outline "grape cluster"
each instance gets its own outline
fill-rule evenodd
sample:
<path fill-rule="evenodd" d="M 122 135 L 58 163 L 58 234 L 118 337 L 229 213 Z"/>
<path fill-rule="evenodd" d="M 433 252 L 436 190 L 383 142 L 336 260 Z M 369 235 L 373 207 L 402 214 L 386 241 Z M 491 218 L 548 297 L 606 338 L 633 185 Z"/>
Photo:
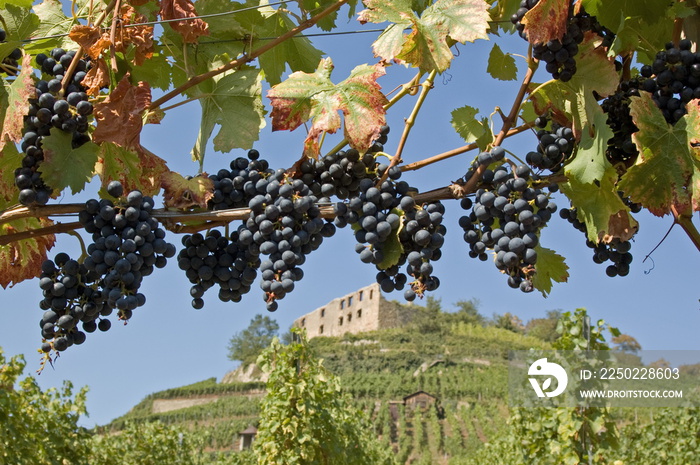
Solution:
<path fill-rule="evenodd" d="M 623 276 L 628 276 L 630 269 L 630 265 L 633 259 L 631 252 L 630 254 L 631 244 L 629 241 L 623 241 L 618 238 L 614 238 L 611 242 L 607 243 L 601 242 L 597 244 L 587 239 L 586 244 L 589 248 L 593 249 L 593 261 L 598 264 L 603 264 L 608 261 L 612 263 L 606 267 L 606 273 L 608 277 Z M 559 211 L 561 218 L 566 219 L 574 228 L 579 230 L 587 236 L 587 229 L 586 224 L 578 219 L 577 208 L 570 208 Z M 640 205 L 627 202 L 632 212 L 637 214 L 641 209 Z"/>
<path fill-rule="evenodd" d="M 257 270 L 260 264 L 259 255 L 245 238 L 252 238 L 251 234 L 242 227 L 237 231 L 233 232 L 229 237 L 224 236 L 217 230 L 209 230 L 205 236 L 199 233 L 184 236 L 182 240 L 183 248 L 177 256 L 178 266 L 185 272 L 187 277 L 193 285 L 190 290 L 192 298 L 192 306 L 196 309 L 201 309 L 204 305 L 203 294 L 214 285 L 219 285 L 219 300 L 239 302 L 242 296 L 248 292 L 257 276 Z"/>
<path fill-rule="evenodd" d="M 111 325 L 110 320 L 100 318 L 112 314 L 112 309 L 104 305 L 102 294 L 97 288 L 98 275 L 64 253 L 58 253 L 53 260 L 46 260 L 42 265 L 42 272 L 39 279 L 39 285 L 42 290 L 44 298 L 40 303 L 40 307 L 45 311 L 40 321 L 41 333 L 44 341 L 41 348 L 46 354 L 52 350 L 61 352 L 74 344 L 82 344 L 86 338 L 86 332 L 93 332 L 98 328 L 102 331 L 108 330 Z M 82 331 L 76 326 L 82 321 Z"/>
<path fill-rule="evenodd" d="M 261 287 L 268 311 L 275 311 L 278 306 L 277 301 L 293 290 L 294 284 L 303 278 L 302 268 L 308 254 L 319 247 L 325 237 L 335 234 L 335 225 L 322 219 L 317 204 L 321 199 L 313 191 L 320 193 L 321 185 L 315 182 L 316 177 L 294 179 L 284 170 L 271 170 L 266 160 L 260 159 L 258 150 L 249 150 L 247 159 L 240 157 L 232 161 L 229 170 L 221 170 L 210 178 L 214 182 L 215 194 L 209 205 L 214 210 L 245 207 L 251 210 L 248 218 L 228 239 L 216 231 L 209 231 L 205 237 L 199 233 L 183 238 L 184 248 L 177 257 L 179 265 L 186 273 L 193 286 L 191 290 L 193 308 L 202 308 L 204 292 L 215 285 L 219 284 L 219 298 L 223 301 L 239 301 L 242 295 L 248 292 L 259 271 L 262 275 Z"/>
<path fill-rule="evenodd" d="M 639 88 L 642 81 L 638 79 L 628 81 L 624 81 L 619 84 L 618 89 L 601 103 L 601 107 L 607 115 L 607 122 L 613 133 L 613 137 L 609 140 L 606 155 L 611 164 L 622 163 L 629 166 L 636 160 L 638 153 L 636 146 L 632 140 L 632 134 L 638 130 L 632 119 L 629 109 L 630 97 L 635 96 L 639 96 Z"/>
<path fill-rule="evenodd" d="M 538 144 L 537 151 L 532 151 L 526 154 L 526 162 L 532 166 L 541 169 L 545 169 L 555 172 L 559 170 L 563 164 L 572 154 L 575 146 L 575 139 L 572 129 L 553 123 L 551 131 L 544 129 L 548 123 L 547 118 L 543 116 L 537 118 L 536 124 L 541 128 L 537 132 Z"/>
<path fill-rule="evenodd" d="M 90 140 L 88 133 L 89 125 L 89 118 L 93 111 L 93 107 L 89 100 L 84 87 L 80 84 L 84 78 L 89 64 L 85 60 L 80 59 L 70 84 L 66 87 L 65 98 L 62 86 L 63 74 L 75 58 L 75 51 L 68 52 L 58 48 L 51 51 L 51 57 L 40 53 L 36 58 L 37 64 L 46 75 L 53 76 L 48 81 L 43 79 L 36 82 L 35 97 L 31 99 L 28 114 L 25 118 L 24 132 L 20 147 L 25 155 L 22 161 L 22 167 L 15 170 L 15 183 L 19 190 L 19 202 L 25 205 L 46 204 L 53 193 L 52 189 L 44 183 L 39 172 L 40 165 L 44 158 L 42 143 L 44 137 L 49 136 L 53 127 L 72 135 L 72 147 L 77 148 Z"/>
<path fill-rule="evenodd" d="M 658 107 L 662 112 L 668 123 L 674 124 L 687 112 L 686 105 L 690 100 L 700 98 L 700 54 L 691 52 L 692 42 L 686 39 L 679 42 L 677 49 L 673 43 L 667 43 L 665 51 L 658 52 L 653 63 L 642 67 L 640 73 L 645 79 L 642 84 L 642 88 L 646 91 L 652 93 L 652 97 Z"/>
<path fill-rule="evenodd" d="M 475 193 L 475 200 L 466 197 L 461 200 L 461 207 L 470 213 L 461 217 L 459 223 L 464 232 L 463 238 L 470 248 L 469 256 L 484 261 L 488 259 L 487 251 L 492 249 L 495 254 L 494 262 L 497 268 L 508 276 L 508 285 L 513 288 L 518 288 L 525 292 L 530 292 L 534 289 L 531 280 L 537 260 L 537 253 L 535 248 L 539 242 L 539 232 L 550 219 L 557 207 L 551 200 L 549 195 L 533 185 L 533 176 L 528 166 L 520 165 L 512 169 L 509 164 L 503 163 L 492 170 L 487 169 L 488 175 L 482 178 L 483 184 Z M 503 160 L 505 152 L 501 147 L 495 147 L 490 151 L 481 153 L 472 165 L 470 172 L 474 171 L 479 164 L 486 166 Z"/>
<path fill-rule="evenodd" d="M 17 74 L 18 64 L 22 57 L 22 52 L 20 48 L 15 48 L 8 56 L 4 57 L 0 63 L 0 71 L 12 76 Z M 6 31 L 0 27 L 0 43 L 6 42 Z"/>
<path fill-rule="evenodd" d="M 603 37 L 603 46 L 608 47 L 612 44 L 614 37 L 613 33 L 599 24 L 596 18 L 589 15 L 584 12 L 568 18 L 566 32 L 561 40 L 553 39 L 545 43 L 538 43 L 533 46 L 533 57 L 541 61 L 545 62 L 547 71 L 551 74 L 553 78 L 565 82 L 569 81 L 577 71 L 576 58 L 579 49 L 578 45 L 583 41 L 585 32 L 592 31 Z M 521 0 L 519 9 L 511 17 L 511 21 L 522 38 L 527 39 L 527 35 L 524 29 L 524 25 L 521 21 L 527 12 L 537 4 L 540 0 Z"/>
<path fill-rule="evenodd" d="M 88 255 L 82 263 L 88 271 L 96 273 L 100 278 L 98 283 L 106 306 L 118 310 L 119 320 L 129 320 L 133 310 L 145 303 L 145 297 L 139 291 L 143 278 L 151 274 L 155 268 L 163 268 L 167 262 L 176 252 L 174 245 L 165 241 L 165 229 L 160 228 L 157 220 L 150 215 L 154 205 L 153 198 L 144 195 L 139 191 L 133 191 L 124 196 L 123 187 L 118 181 L 112 181 L 107 188 L 108 193 L 117 199 L 116 203 L 108 199 L 97 200 L 93 199 L 86 201 L 84 210 L 79 213 L 79 220 L 84 227 L 86 232 L 92 234 L 93 242 L 87 248 Z"/>

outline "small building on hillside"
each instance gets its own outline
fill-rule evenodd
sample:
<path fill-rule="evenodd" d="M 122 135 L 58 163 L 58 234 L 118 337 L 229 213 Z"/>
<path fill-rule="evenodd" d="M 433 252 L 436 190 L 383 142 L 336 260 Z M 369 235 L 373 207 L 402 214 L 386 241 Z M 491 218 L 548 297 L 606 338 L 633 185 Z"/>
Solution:
<path fill-rule="evenodd" d="M 432 406 L 436 403 L 437 399 L 436 397 L 426 392 L 421 390 L 408 395 L 403 398 L 405 407 L 408 409 L 413 409 L 417 408 L 423 410 L 427 409 Z"/>
<path fill-rule="evenodd" d="M 375 283 L 344 296 L 334 299 L 327 304 L 295 320 L 294 326 L 305 329 L 309 339 L 318 336 L 341 336 L 347 333 L 358 333 L 401 326 L 411 321 L 416 310 L 409 307 L 401 307 L 396 303 L 387 301 L 382 295 L 379 285 Z"/>
<path fill-rule="evenodd" d="M 248 449 L 251 447 L 258 430 L 256 427 L 251 425 L 243 431 L 238 433 L 240 439 L 239 446 L 239 450 L 243 450 Z"/>

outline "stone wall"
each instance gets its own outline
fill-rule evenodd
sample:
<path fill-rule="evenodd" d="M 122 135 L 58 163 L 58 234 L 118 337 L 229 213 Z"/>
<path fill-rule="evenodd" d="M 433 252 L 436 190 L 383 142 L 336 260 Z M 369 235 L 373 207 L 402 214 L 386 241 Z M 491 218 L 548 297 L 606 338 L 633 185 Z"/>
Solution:
<path fill-rule="evenodd" d="M 410 315 L 396 304 L 388 301 L 382 295 L 379 285 L 375 283 L 344 296 L 334 299 L 327 304 L 295 320 L 294 326 L 305 328 L 309 338 L 320 336 L 341 336 L 347 333 L 358 333 L 400 326 L 410 320 Z"/>

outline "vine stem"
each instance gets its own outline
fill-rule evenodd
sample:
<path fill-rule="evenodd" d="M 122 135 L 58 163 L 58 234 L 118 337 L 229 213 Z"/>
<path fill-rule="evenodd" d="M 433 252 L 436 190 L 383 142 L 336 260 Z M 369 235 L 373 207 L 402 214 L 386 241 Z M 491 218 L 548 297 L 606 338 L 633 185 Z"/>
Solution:
<path fill-rule="evenodd" d="M 0 235 L 0 247 L 18 241 L 53 234 L 66 233 L 74 231 L 77 229 L 82 228 L 82 224 L 79 222 L 74 222 L 70 223 L 57 223 L 51 226 L 46 227 L 33 230 L 24 231 L 12 234 Z"/>
<path fill-rule="evenodd" d="M 300 24 L 286 33 L 262 46 L 252 51 L 249 55 L 245 54 L 240 58 L 235 59 L 226 64 L 205 73 L 192 77 L 186 82 L 152 102 L 148 109 L 151 110 L 158 108 L 164 103 L 181 94 L 187 90 L 211 78 L 245 64 L 255 59 L 259 56 L 287 40 L 292 38 L 300 32 L 313 26 L 320 20 L 334 12 L 349 0 L 340 0 L 332 5 L 331 5 L 318 14 Z"/>
<path fill-rule="evenodd" d="M 427 158 L 423 160 L 401 166 L 401 171 L 408 171 L 417 170 L 421 168 L 464 153 L 480 148 L 476 143 L 471 143 L 464 146 Z M 534 126 L 534 122 L 530 122 L 509 130 L 505 137 L 510 137 L 519 134 L 528 130 Z"/>
<path fill-rule="evenodd" d="M 700 251 L 700 233 L 692 221 L 692 209 L 688 212 L 680 212 L 674 207 L 676 206 L 671 206 L 672 213 L 674 217 L 675 223 L 680 225 L 681 227 L 699 251 Z"/>
<path fill-rule="evenodd" d="M 437 70 L 432 70 L 422 84 L 420 93 L 409 116 L 405 121 L 404 129 L 400 139 L 395 153 L 391 160 L 389 167 L 378 181 L 377 185 L 381 185 L 388 177 L 390 169 L 402 161 L 401 156 L 407 140 L 419 112 L 428 95 L 429 91 L 433 88 L 434 80 L 437 74 Z"/>

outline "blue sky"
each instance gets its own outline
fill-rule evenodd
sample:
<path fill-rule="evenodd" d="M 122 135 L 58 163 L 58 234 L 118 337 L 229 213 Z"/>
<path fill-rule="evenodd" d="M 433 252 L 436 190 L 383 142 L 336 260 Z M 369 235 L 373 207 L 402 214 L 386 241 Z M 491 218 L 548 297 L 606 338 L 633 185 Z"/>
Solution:
<path fill-rule="evenodd" d="M 643 212 L 637 216 L 641 226 L 632 246 L 634 257 L 629 277 L 607 278 L 604 266 L 593 263 L 583 235 L 556 214 L 542 235 L 541 243 L 565 256 L 570 269 L 569 283 L 556 285 L 548 298 L 511 289 L 492 263 L 470 259 L 457 222 L 462 213 L 457 201 L 446 201 L 445 223 L 448 230 L 442 258 L 433 265 L 442 285 L 434 294 L 448 311 L 457 300 L 478 299 L 482 314 L 513 312 L 525 321 L 552 309 L 571 310 L 585 306 L 594 319 L 602 318 L 637 338 L 645 350 L 700 349 L 697 329 L 700 325 L 700 292 L 697 283 L 698 252 L 679 227 L 675 227 L 653 255 L 653 263 L 641 260 L 658 244 L 672 223 L 671 217 L 657 218 Z M 120 415 L 151 392 L 223 375 L 236 365 L 226 359 L 226 346 L 231 335 L 247 326 L 256 313 L 267 314 L 257 283 L 240 304 L 220 303 L 212 290 L 205 297 L 205 309 L 195 310 L 190 307 L 189 283 L 173 259 L 166 268 L 146 278 L 142 288 L 148 299 L 125 327 L 114 321 L 110 332 L 89 334 L 86 343 L 64 352 L 53 368 L 49 367 L 37 378 L 45 389 L 70 379 L 76 386 L 89 385 L 87 426 L 103 424 Z M 520 81 L 504 82 L 492 80 L 485 72 L 492 42 L 483 41 L 458 47 L 459 53 L 451 69 L 438 78 L 415 124 L 402 158 L 408 164 L 465 144 L 450 126 L 450 111 L 465 104 L 479 108 L 486 117 L 498 106 L 508 112 Z M 285 330 L 293 320 L 337 297 L 373 282 L 376 269 L 359 261 L 350 229 L 346 227 L 324 243 L 304 264 L 305 277 L 272 315 Z M 0 344 L 7 355 L 26 354 L 28 374 L 38 368 L 39 327 L 41 294 L 36 279 L 2 291 Z M 141 139 L 144 146 L 168 161 L 170 168 L 183 174 L 196 174 L 197 167 L 188 155 L 198 132 L 199 105 L 191 103 L 170 111 L 160 126 L 147 126 Z M 342 81 L 355 65 L 374 62 L 370 46 L 375 34 L 315 38 L 314 43 L 335 61 L 334 82 Z M 301 154 L 304 127 L 292 133 L 271 133 L 269 122 L 255 146 L 274 168 L 288 167 Z M 475 153 L 471 152 L 421 170 L 404 174 L 403 179 L 422 191 L 441 187 L 462 176 Z M 385 150 L 392 154 L 415 99 L 408 97 L 391 109 L 388 119 L 392 130 Z M 411 79 L 415 71 L 392 65 L 379 81 L 386 92 Z M 216 153 L 210 146 L 204 169 L 213 173 L 246 152 Z M 506 140 L 504 147 L 522 156 L 537 146 L 533 133 Z M 526 43 L 515 36 L 497 39 L 504 50 L 526 54 Z M 77 255 L 79 249 L 75 237 L 62 236 L 53 252 L 64 251 Z M 328 137 L 324 146 L 329 149 L 340 137 Z M 179 247 L 180 236 L 169 233 L 168 239 Z M 525 67 L 522 58 L 516 58 L 521 78 Z M 402 301 L 402 293 L 396 292 L 385 297 Z M 67 195 L 57 200 L 66 204 L 76 200 Z M 569 205 L 562 196 L 555 200 L 560 207 Z M 542 69 L 535 80 L 549 79 Z M 352 20 L 346 28 L 362 28 Z M 92 185 L 87 192 L 93 196 L 98 187 Z"/>

